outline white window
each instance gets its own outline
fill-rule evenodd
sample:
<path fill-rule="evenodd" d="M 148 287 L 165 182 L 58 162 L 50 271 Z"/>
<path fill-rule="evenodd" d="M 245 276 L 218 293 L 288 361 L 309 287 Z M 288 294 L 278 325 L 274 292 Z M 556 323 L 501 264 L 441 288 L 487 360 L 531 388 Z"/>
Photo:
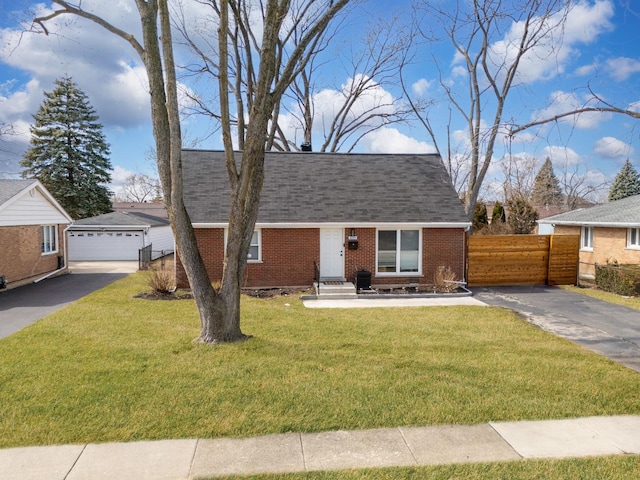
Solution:
<path fill-rule="evenodd" d="M 248 262 L 262 262 L 261 233 L 261 229 L 256 229 L 253 233 L 251 238 L 249 251 L 247 257 Z M 225 247 L 225 251 L 226 251 L 228 236 L 228 231 L 226 228 L 224 234 Z"/>
<path fill-rule="evenodd" d="M 586 250 L 593 250 L 593 235 L 594 227 L 583 226 L 581 234 L 581 249 Z"/>
<path fill-rule="evenodd" d="M 256 229 L 253 233 L 251 240 L 247 261 L 250 262 L 255 261 L 253 262 L 261 261 L 261 231 Z"/>
<path fill-rule="evenodd" d="M 42 237 L 41 250 L 42 254 L 48 254 L 57 253 L 58 249 L 57 227 L 54 225 L 46 225 L 42 227 Z"/>
<path fill-rule="evenodd" d="M 627 245 L 628 248 L 636 249 L 640 249 L 640 228 L 628 228 Z"/>
<path fill-rule="evenodd" d="M 419 274 L 421 267 L 420 263 L 421 241 L 420 229 L 412 230 L 399 230 L 378 230 L 377 241 L 377 272 L 380 274 L 392 274 L 396 275 L 409 274 Z"/>

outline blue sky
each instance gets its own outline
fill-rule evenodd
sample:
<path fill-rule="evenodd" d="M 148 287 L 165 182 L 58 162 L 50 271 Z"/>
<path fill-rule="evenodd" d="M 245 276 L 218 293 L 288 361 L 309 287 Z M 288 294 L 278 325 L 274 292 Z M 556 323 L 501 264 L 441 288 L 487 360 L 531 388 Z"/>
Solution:
<path fill-rule="evenodd" d="M 153 147 L 144 72 L 130 47 L 123 41 L 90 24 L 68 18 L 52 29 L 59 34 L 47 36 L 23 33 L 27 8 L 43 11 L 51 8 L 51 3 L 26 0 L 0 0 L 0 124 L 13 125 L 13 134 L 0 138 L 0 175 L 14 175 L 20 172 L 19 161 L 29 143 L 29 125 L 43 98 L 43 91 L 51 91 L 55 79 L 68 74 L 88 96 L 99 116 L 110 146 L 115 187 L 129 173 L 154 173 L 150 152 Z M 541 55 L 523 66 L 522 85 L 510 95 L 506 116 L 521 124 L 581 104 L 589 95 L 588 86 L 612 103 L 625 108 L 640 101 L 640 14 L 624 0 L 582 0 L 567 23 L 563 42 L 548 46 L 554 53 Z M 505 154 L 542 161 L 550 155 L 557 174 L 577 172 L 595 184 L 612 180 L 627 158 L 640 170 L 640 123 L 630 117 L 606 114 L 586 114 L 579 117 L 528 130 L 510 142 L 501 137 L 487 184 L 500 184 L 502 159 Z M 421 47 L 406 78 L 415 95 L 433 101 L 431 120 L 437 130 L 439 145 L 445 145 L 449 106 L 438 87 L 438 78 L 442 75 L 455 89 L 464 87 L 464 73 L 449 43 Z M 433 142 L 418 122 L 381 129 L 365 137 L 355 150 L 362 152 L 398 152 L 433 151 Z M 388 1 L 369 0 L 345 22 L 340 41 L 356 40 L 363 24 L 378 16 L 390 16 Z M 220 148 L 220 141 L 210 122 L 191 116 L 184 119 L 185 141 L 201 148 Z M 337 65 L 316 98 L 316 114 L 329 118 L 341 84 L 349 82 L 349 73 Z M 129 30 L 138 31 L 134 0 L 110 0 L 107 16 L 113 22 Z M 450 128 L 452 144 L 457 152 L 464 154 L 466 136 L 462 123 L 454 118 Z M 378 93 L 394 102 L 402 103 L 398 82 L 380 83 Z M 392 2 L 401 22 L 409 14 L 408 1 Z M 98 0 L 83 0 L 84 9 L 102 3 Z M 314 144 L 321 142 L 320 129 L 314 138 Z M 436 68 L 432 54 L 437 58 L 441 71 Z M 499 194 L 490 190 L 485 197 Z"/>

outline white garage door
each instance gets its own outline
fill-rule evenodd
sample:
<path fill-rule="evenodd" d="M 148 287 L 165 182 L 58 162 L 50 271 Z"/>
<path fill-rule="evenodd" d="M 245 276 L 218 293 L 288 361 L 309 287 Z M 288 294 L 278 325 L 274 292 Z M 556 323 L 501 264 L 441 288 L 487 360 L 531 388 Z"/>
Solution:
<path fill-rule="evenodd" d="M 68 236 L 69 244 L 69 261 L 94 261 L 117 260 L 138 260 L 138 250 L 144 246 L 142 231 L 87 232 L 74 232 L 70 231 Z"/>

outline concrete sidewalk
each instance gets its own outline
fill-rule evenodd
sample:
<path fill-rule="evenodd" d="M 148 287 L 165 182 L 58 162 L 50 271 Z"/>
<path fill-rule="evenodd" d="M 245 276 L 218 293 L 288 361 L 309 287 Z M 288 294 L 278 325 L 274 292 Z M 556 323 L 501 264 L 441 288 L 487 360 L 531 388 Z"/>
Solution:
<path fill-rule="evenodd" d="M 306 434 L 291 433 L 242 439 L 227 438 L 200 440 L 195 439 L 17 448 L 0 450 L 0 477 L 4 480 L 184 480 L 232 475 L 411 466 L 482 462 L 512 461 L 543 458 L 562 458 L 607 455 L 640 454 L 640 416 L 614 416 L 542 421 L 499 422 L 469 426 L 402 427 L 356 431 L 336 431 Z"/>

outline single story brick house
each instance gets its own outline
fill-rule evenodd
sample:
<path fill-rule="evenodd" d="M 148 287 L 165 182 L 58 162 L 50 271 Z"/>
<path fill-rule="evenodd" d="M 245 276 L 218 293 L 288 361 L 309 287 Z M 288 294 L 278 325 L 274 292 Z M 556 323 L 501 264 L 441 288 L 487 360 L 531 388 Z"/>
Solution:
<path fill-rule="evenodd" d="M 265 160 L 265 178 L 257 222 L 252 240 L 244 287 L 311 286 L 316 278 L 316 265 L 321 279 L 334 279 L 353 282 L 357 271 L 370 271 L 372 285 L 405 285 L 409 283 L 432 284 L 435 271 L 440 266 L 450 267 L 461 282 L 466 277 L 466 237 L 470 224 L 439 155 L 433 154 L 346 154 L 303 152 L 267 152 Z M 228 214 L 229 193 L 228 177 L 222 151 L 184 150 L 183 159 L 185 203 L 195 230 L 199 247 L 212 282 L 221 280 Z M 181 262 L 176 260 L 176 279 L 179 287 L 187 287 L 188 283 Z"/>
<path fill-rule="evenodd" d="M 620 264 L 633 264 L 640 265 L 640 194 L 619 200 L 587 208 L 579 209 L 539 220 L 538 224 L 545 224 L 553 226 L 554 234 L 559 235 L 568 234 L 581 236 L 579 260 L 579 278 L 582 282 L 590 283 L 595 280 L 595 264 L 605 264 L 609 261 L 616 261 Z"/>
<path fill-rule="evenodd" d="M 0 179 L 0 288 L 12 288 L 55 275 L 67 272 L 65 230 L 73 220 L 40 181 L 33 179 L 18 180 L 14 179 Z"/>

